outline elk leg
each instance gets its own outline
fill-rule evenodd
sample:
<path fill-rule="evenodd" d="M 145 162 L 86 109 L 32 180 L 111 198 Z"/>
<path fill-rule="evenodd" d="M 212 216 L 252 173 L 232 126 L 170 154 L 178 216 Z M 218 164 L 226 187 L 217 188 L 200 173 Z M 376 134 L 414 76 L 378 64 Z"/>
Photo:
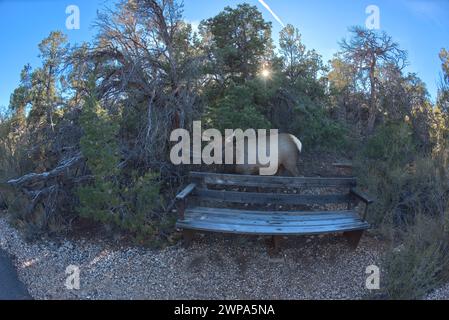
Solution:
<path fill-rule="evenodd" d="M 299 170 L 296 164 L 296 161 L 288 161 L 284 164 L 283 165 L 288 172 L 293 176 L 298 177 L 300 174 Z"/>

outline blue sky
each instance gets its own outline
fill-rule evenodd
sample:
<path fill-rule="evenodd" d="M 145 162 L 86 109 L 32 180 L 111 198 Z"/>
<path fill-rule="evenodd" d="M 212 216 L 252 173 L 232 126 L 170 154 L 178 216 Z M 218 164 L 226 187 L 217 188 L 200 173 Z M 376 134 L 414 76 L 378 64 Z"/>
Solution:
<path fill-rule="evenodd" d="M 300 29 L 304 42 L 309 49 L 316 49 L 327 62 L 338 49 L 338 42 L 348 35 L 347 28 L 353 25 L 364 25 L 367 17 L 365 10 L 368 5 L 377 5 L 380 10 L 380 27 L 392 36 L 409 54 L 410 66 L 407 71 L 415 72 L 426 82 L 431 96 L 435 99 L 441 68 L 438 54 L 441 48 L 449 48 L 449 0 L 296 0 L 265 0 L 265 2 L 284 24 L 291 23 Z M 97 0 L 0 0 L 0 108 L 8 105 L 10 95 L 19 82 L 20 69 L 28 62 L 34 67 L 39 66 L 39 62 L 37 44 L 53 30 L 61 30 L 67 34 L 71 43 L 78 43 L 91 40 L 96 31 L 91 26 L 95 19 L 97 10 L 106 5 L 112 5 L 112 1 Z M 276 42 L 281 25 L 259 0 L 184 0 L 184 18 L 195 25 L 203 19 L 213 16 L 228 5 L 233 6 L 244 1 L 258 6 L 266 19 L 273 22 L 273 34 Z M 67 16 L 65 12 L 67 5 L 76 4 L 80 9 L 81 26 L 80 30 L 66 30 L 65 23 Z"/>

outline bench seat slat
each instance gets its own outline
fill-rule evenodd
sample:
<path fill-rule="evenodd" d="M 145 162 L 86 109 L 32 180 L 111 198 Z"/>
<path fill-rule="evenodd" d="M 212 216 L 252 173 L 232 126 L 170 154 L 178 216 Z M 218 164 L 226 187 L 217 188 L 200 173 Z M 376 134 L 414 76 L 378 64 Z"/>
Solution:
<path fill-rule="evenodd" d="M 233 186 L 260 187 L 270 188 L 283 187 L 290 188 L 313 187 L 346 187 L 350 188 L 356 186 L 356 179 L 351 177 L 349 178 L 332 178 L 310 177 L 291 177 L 269 176 L 240 175 L 230 174 L 222 174 L 199 172 L 191 172 L 190 177 L 194 180 L 201 180 L 207 184 L 211 184 Z"/>
<path fill-rule="evenodd" d="M 273 204 L 308 205 L 316 204 L 347 203 L 350 199 L 349 193 L 345 194 L 317 195 L 280 194 L 272 193 L 241 192 L 235 191 L 224 191 L 204 189 L 199 189 L 193 192 L 198 200 L 219 201 L 223 201 L 236 203 Z"/>
<path fill-rule="evenodd" d="M 369 229 L 369 225 L 367 223 L 359 221 L 355 221 L 351 223 L 346 222 L 341 224 L 333 224 L 317 226 L 291 226 L 279 225 L 275 226 L 271 225 L 248 225 L 236 224 L 222 223 L 210 221 L 201 221 L 196 220 L 192 221 L 178 221 L 177 226 L 178 228 L 191 229 L 201 231 L 205 231 L 229 233 L 246 234 L 269 235 L 304 235 L 319 234 L 344 232 Z"/>
<path fill-rule="evenodd" d="M 218 208 L 200 207 L 193 207 L 186 210 L 186 216 L 200 218 L 204 216 L 219 217 L 227 218 L 228 217 L 245 220 L 246 219 L 262 220 L 301 221 L 307 220 L 340 219 L 344 219 L 358 217 L 358 214 L 354 211 L 299 211 L 268 211 L 242 210 Z"/>
<path fill-rule="evenodd" d="M 360 221 L 353 218 L 338 219 L 306 220 L 303 221 L 299 220 L 294 221 L 280 220 L 275 220 L 269 219 L 265 220 L 255 219 L 248 219 L 224 217 L 218 217 L 206 216 L 200 217 L 190 216 L 181 221 L 185 223 L 190 223 L 198 221 L 210 222 L 224 224 L 234 224 L 252 226 L 271 226 L 294 227 L 309 227 L 330 225 L 343 224 L 348 224 Z"/>
<path fill-rule="evenodd" d="M 353 211 L 329 212 L 305 212 L 307 213 L 297 212 L 294 214 L 285 215 L 277 213 L 269 214 L 265 212 L 255 211 L 250 211 L 246 212 L 241 210 L 208 208 L 202 207 L 196 207 L 187 209 L 184 220 L 178 220 L 177 225 L 178 228 L 190 229 L 202 231 L 207 231 L 231 233 L 256 234 L 269 235 L 292 235 L 315 234 L 341 232 L 359 230 L 364 230 L 369 228 L 369 224 L 361 220 L 357 213 Z"/>

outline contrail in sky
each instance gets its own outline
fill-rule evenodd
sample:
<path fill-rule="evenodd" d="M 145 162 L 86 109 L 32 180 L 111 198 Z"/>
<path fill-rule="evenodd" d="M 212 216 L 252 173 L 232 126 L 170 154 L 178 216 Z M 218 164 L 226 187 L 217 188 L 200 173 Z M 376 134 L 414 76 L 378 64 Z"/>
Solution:
<path fill-rule="evenodd" d="M 285 27 L 284 23 L 282 21 L 276 14 L 269 6 L 264 0 L 258 0 L 271 14 L 282 26 L 283 27 Z"/>

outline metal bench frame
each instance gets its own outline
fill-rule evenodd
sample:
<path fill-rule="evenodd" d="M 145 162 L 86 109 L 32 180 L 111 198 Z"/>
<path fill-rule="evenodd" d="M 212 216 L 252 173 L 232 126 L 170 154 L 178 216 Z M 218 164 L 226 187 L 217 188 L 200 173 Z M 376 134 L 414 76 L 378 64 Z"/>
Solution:
<path fill-rule="evenodd" d="M 179 217 L 176 224 L 177 228 L 182 229 L 186 246 L 190 243 L 193 238 L 195 232 L 216 232 L 242 234 L 267 235 L 272 236 L 275 251 L 280 249 L 280 241 L 285 236 L 336 233 L 343 233 L 349 242 L 352 248 L 356 249 L 364 231 L 370 228 L 366 220 L 369 205 L 374 202 L 368 196 L 356 190 L 356 178 L 280 177 L 235 175 L 210 173 L 190 172 L 190 178 L 192 182 L 176 196 L 176 204 Z M 269 203 L 277 205 L 287 204 L 329 204 L 338 203 L 347 205 L 347 210 L 319 211 L 260 211 L 240 209 L 228 209 L 208 207 L 190 206 L 189 203 L 194 197 L 196 201 L 224 201 L 234 203 L 247 203 L 262 204 Z M 223 186 L 267 188 L 275 189 L 316 187 L 323 188 L 339 188 L 348 189 L 345 193 L 318 195 L 287 194 L 276 192 L 248 192 L 208 189 L 208 184 Z M 361 201 L 365 204 L 363 213 L 361 217 L 353 210 Z"/>

